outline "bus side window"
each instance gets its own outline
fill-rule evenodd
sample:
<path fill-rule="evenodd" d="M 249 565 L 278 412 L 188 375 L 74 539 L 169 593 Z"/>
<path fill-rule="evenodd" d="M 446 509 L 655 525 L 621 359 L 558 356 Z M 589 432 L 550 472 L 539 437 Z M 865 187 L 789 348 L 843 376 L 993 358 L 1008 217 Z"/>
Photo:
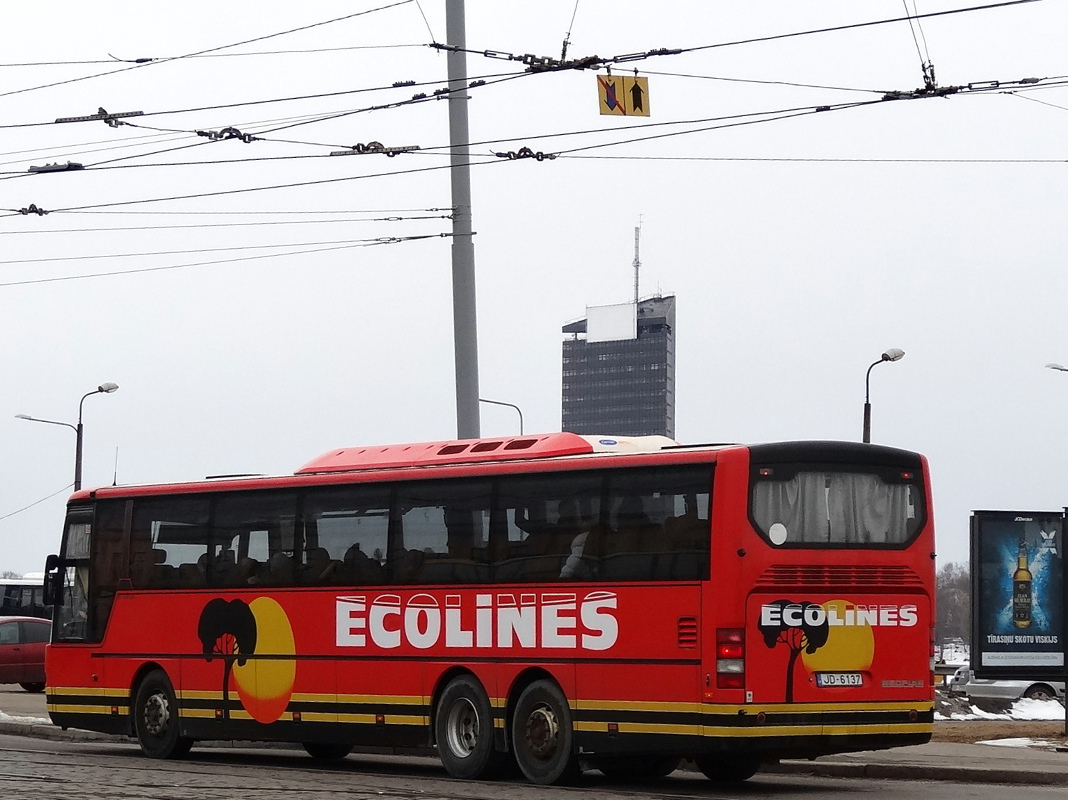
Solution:
<path fill-rule="evenodd" d="M 295 584 L 297 576 L 292 557 L 304 547 L 303 531 L 299 530 L 297 493 L 291 490 L 225 494 L 216 499 L 212 516 L 211 547 L 207 567 L 208 582 L 213 586 L 232 588 L 260 585 L 282 586 Z"/>
<path fill-rule="evenodd" d="M 316 576 L 306 559 L 307 578 L 320 577 L 325 583 L 341 586 L 379 585 L 385 582 L 384 564 L 389 547 L 390 523 L 390 491 L 374 485 L 353 485 L 307 491 L 304 502 L 305 539 L 307 546 L 318 552 L 309 552 L 307 558 L 323 565 Z"/>
<path fill-rule="evenodd" d="M 394 569 L 393 579 L 397 583 L 469 583 L 486 581 L 490 575 L 487 561 L 488 523 L 492 501 L 492 483 L 484 479 L 432 481 L 404 484 L 398 492 L 398 506 L 402 509 L 401 530 L 404 551 Z"/>
<path fill-rule="evenodd" d="M 173 497 L 148 497 L 135 501 L 131 533 L 134 549 L 134 557 L 139 561 L 142 574 L 148 585 L 155 585 L 155 580 L 165 574 L 172 576 L 176 584 L 183 587 L 206 586 L 209 537 L 208 520 L 209 498 L 201 495 Z M 159 554 L 151 551 L 162 551 L 164 560 L 159 562 Z M 151 547 L 145 548 L 145 539 Z M 160 567 L 172 567 L 169 571 Z"/>
<path fill-rule="evenodd" d="M 507 529 L 507 547 L 495 549 L 494 580 L 501 583 L 538 581 L 587 580 L 595 577 L 597 564 L 594 557 L 600 532 L 601 498 L 604 473 L 587 471 L 544 475 L 501 478 L 498 483 L 497 513 L 504 512 Z"/>

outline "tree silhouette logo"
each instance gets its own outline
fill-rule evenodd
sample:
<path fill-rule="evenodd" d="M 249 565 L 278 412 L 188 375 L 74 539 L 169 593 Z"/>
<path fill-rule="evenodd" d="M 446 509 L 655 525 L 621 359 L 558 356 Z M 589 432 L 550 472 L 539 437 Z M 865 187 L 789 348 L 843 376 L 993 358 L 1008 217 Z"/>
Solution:
<path fill-rule="evenodd" d="M 827 613 L 821 605 L 806 601 L 797 602 L 784 599 L 762 605 L 758 627 L 767 646 L 773 649 L 780 644 L 785 644 L 789 650 L 786 674 L 785 702 L 792 703 L 795 665 L 802 652 L 811 654 L 827 643 L 829 632 Z"/>
<path fill-rule="evenodd" d="M 223 719 L 230 718 L 229 699 L 229 688 L 231 672 L 236 664 L 243 667 L 248 657 L 255 652 L 257 640 L 257 621 L 252 609 L 242 600 L 227 601 L 221 598 L 214 598 L 207 603 L 201 613 L 198 625 L 198 635 L 202 645 L 204 658 L 210 663 L 216 656 L 223 659 Z"/>

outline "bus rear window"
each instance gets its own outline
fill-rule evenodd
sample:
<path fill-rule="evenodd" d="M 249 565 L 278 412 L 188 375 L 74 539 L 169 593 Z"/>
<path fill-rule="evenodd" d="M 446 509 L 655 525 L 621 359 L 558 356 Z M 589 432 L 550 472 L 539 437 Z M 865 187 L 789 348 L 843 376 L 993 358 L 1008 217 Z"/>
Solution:
<path fill-rule="evenodd" d="M 924 507 L 922 485 L 916 472 L 903 470 L 806 466 L 801 469 L 776 465 L 753 468 L 750 498 L 750 519 L 764 538 L 776 547 L 817 546 L 852 548 L 904 546 L 912 539 L 924 523 Z"/>

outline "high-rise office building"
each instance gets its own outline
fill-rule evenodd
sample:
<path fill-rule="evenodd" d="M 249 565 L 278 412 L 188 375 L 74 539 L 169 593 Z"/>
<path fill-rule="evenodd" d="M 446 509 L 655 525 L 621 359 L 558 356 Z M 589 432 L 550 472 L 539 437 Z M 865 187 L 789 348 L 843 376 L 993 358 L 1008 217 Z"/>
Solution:
<path fill-rule="evenodd" d="M 674 438 L 675 341 L 675 296 L 655 296 L 636 303 L 587 307 L 587 317 L 563 326 L 562 430 L 582 434 L 648 435 L 659 434 Z"/>

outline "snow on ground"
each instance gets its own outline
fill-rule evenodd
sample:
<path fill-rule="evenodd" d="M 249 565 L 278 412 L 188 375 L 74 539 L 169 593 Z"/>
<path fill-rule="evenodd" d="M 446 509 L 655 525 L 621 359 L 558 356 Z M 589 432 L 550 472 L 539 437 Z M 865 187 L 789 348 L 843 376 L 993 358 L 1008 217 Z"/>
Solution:
<path fill-rule="evenodd" d="M 957 667 L 962 666 L 968 666 L 970 662 L 970 647 L 962 642 L 949 642 L 943 644 L 937 651 L 936 655 L 938 659 L 948 665 Z"/>
<path fill-rule="evenodd" d="M 1007 738 L 1003 739 L 982 741 L 976 742 L 976 744 L 1020 748 L 1028 748 L 1032 747 L 1041 748 L 1054 748 L 1054 743 L 1044 740 L 1036 740 L 1028 738 Z"/>
<path fill-rule="evenodd" d="M 1065 719 L 1065 708 L 1056 700 L 1038 700 L 1022 698 L 1013 703 L 1005 713 L 988 712 L 965 700 L 956 703 L 940 702 L 940 708 L 935 714 L 935 721 L 992 720 L 1043 721 L 1059 721 Z"/>
<path fill-rule="evenodd" d="M 0 722 L 30 724 L 51 724 L 49 720 L 40 717 L 26 716 L 20 716 L 10 715 L 0 710 Z"/>

